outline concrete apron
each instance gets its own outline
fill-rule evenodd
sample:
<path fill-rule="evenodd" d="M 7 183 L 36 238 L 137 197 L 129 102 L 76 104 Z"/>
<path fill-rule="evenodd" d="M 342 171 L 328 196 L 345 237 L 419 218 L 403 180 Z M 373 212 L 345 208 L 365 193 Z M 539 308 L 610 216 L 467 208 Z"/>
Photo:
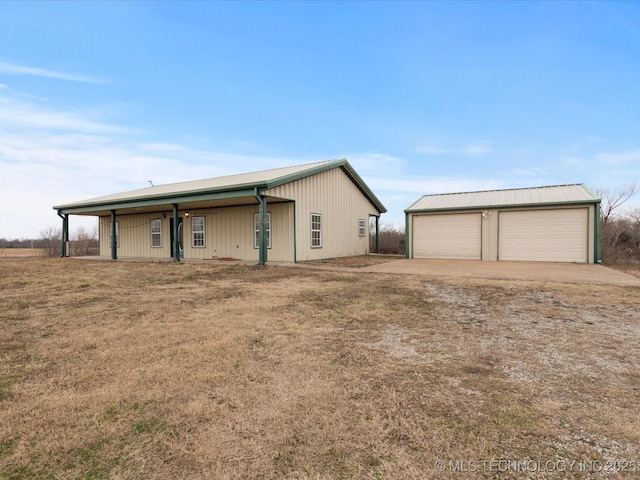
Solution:
<path fill-rule="evenodd" d="M 596 284 L 624 286 L 640 286 L 640 279 L 624 273 L 600 265 L 588 264 L 533 262 L 509 262 L 505 261 L 495 262 L 468 260 L 406 259 L 367 267 L 358 270 L 366 272 L 409 274 L 436 276 L 461 277 L 492 279 L 542 281 L 569 283 Z"/>

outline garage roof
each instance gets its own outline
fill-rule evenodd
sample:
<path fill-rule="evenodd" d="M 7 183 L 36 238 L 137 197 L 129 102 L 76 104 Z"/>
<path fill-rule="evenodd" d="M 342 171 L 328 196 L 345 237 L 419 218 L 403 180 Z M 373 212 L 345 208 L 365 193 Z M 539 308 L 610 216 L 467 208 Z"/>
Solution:
<path fill-rule="evenodd" d="M 422 197 L 404 211 L 408 213 L 439 210 L 459 210 L 522 206 L 561 205 L 572 204 L 599 203 L 600 199 L 587 187 L 583 184 L 569 184 L 563 185 L 482 191 L 455 193 L 426 195 Z"/>

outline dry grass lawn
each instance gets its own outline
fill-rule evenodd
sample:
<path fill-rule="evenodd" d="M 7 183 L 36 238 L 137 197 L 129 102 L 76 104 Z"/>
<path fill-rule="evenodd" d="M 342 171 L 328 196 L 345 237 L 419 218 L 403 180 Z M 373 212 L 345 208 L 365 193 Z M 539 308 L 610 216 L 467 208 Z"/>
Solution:
<path fill-rule="evenodd" d="M 0 259 L 0 479 L 174 479 L 493 478 L 638 478 L 640 467 L 640 288 L 398 276 L 295 268 L 47 259 Z"/>
<path fill-rule="evenodd" d="M 21 248 L 0 248 L 0 258 L 15 258 L 38 257 L 47 257 L 47 251 L 43 249 Z"/>

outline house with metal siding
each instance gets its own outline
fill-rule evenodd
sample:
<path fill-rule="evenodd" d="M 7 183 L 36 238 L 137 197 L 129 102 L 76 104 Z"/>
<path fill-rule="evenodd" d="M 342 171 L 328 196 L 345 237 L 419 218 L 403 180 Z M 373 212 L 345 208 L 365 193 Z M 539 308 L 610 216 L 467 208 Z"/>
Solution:
<path fill-rule="evenodd" d="M 538 187 L 429 195 L 423 196 L 405 210 L 406 220 L 406 258 L 425 258 L 526 261 L 545 261 L 587 263 L 601 263 L 600 230 L 600 199 L 583 184 Z"/>
<path fill-rule="evenodd" d="M 62 256 L 66 255 L 70 215 L 90 215 L 99 217 L 100 254 L 114 259 L 128 257 L 188 259 L 233 259 L 255 261 L 262 264 L 271 261 L 302 261 L 369 253 L 369 219 L 374 216 L 377 228 L 379 217 L 386 209 L 347 161 L 342 159 L 189 182 L 155 186 L 53 207 L 61 218 L 63 227 Z"/>

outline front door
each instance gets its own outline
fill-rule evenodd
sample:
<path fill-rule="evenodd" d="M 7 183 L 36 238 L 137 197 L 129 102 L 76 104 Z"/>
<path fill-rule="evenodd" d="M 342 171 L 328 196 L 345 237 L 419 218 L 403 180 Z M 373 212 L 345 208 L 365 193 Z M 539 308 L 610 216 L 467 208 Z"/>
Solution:
<path fill-rule="evenodd" d="M 178 246 L 179 258 L 183 258 L 183 218 L 178 216 Z M 170 241 L 171 257 L 174 258 L 174 218 L 170 218 Z"/>

